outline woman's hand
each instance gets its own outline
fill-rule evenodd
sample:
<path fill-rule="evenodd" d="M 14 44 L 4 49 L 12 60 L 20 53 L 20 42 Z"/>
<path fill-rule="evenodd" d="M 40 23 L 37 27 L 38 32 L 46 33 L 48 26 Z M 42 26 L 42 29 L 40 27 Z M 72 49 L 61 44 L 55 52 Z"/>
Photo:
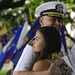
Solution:
<path fill-rule="evenodd" d="M 57 59 L 59 60 L 55 60 L 51 65 L 48 70 L 48 75 L 61 75 L 62 73 L 60 67 L 60 66 L 63 62 L 63 60 L 61 59 Z"/>
<path fill-rule="evenodd" d="M 48 70 L 48 75 L 72 75 L 72 70 L 67 64 L 64 60 L 59 58 L 60 59 L 55 60 L 51 65 Z"/>

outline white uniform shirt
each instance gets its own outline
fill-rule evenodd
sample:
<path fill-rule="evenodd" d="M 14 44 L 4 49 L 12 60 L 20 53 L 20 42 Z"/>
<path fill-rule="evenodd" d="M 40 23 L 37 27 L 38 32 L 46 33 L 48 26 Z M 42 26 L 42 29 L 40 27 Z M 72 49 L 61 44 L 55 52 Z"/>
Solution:
<path fill-rule="evenodd" d="M 27 44 L 23 51 L 23 52 L 18 62 L 18 63 L 15 68 L 14 71 L 24 71 L 31 70 L 32 67 L 34 63 L 37 58 L 37 54 L 33 51 L 33 47 L 31 45 Z"/>

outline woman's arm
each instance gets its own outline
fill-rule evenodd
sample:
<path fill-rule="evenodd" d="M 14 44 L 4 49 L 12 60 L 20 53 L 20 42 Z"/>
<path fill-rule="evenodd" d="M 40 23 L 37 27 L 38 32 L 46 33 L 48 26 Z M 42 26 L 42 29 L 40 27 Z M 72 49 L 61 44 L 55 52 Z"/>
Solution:
<path fill-rule="evenodd" d="M 51 75 L 47 72 L 49 71 L 36 71 L 38 72 L 30 71 L 14 71 L 13 75 Z"/>
<path fill-rule="evenodd" d="M 49 74 L 50 72 L 49 71 L 48 68 L 49 68 L 50 63 L 47 64 L 45 64 L 45 61 L 43 61 L 41 60 L 41 61 L 39 61 L 34 64 L 33 68 L 32 68 L 32 71 L 14 71 L 13 75 L 51 75 Z M 49 64 L 49 65 L 48 64 Z M 48 66 L 48 67 L 47 66 Z"/>
<path fill-rule="evenodd" d="M 43 61 L 41 61 L 42 62 L 42 64 L 40 62 L 38 62 L 34 64 L 32 71 L 15 71 L 13 72 L 13 75 L 60 75 L 61 74 L 59 70 L 59 68 L 56 67 L 56 63 L 53 63 L 49 66 L 49 68 L 44 68 L 45 67 L 45 65 L 43 65 L 44 63 Z M 47 65 L 47 64 L 46 64 Z M 40 65 L 40 66 L 39 66 Z M 43 65 L 43 66 L 42 65 Z"/>

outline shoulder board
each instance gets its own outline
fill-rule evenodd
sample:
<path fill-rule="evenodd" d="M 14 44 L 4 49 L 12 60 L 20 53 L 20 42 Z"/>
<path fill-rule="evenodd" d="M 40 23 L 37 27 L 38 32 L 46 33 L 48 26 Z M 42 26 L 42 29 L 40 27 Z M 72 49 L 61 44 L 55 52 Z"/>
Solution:
<path fill-rule="evenodd" d="M 32 46 L 33 46 L 33 40 L 34 39 L 30 40 L 28 44 Z"/>

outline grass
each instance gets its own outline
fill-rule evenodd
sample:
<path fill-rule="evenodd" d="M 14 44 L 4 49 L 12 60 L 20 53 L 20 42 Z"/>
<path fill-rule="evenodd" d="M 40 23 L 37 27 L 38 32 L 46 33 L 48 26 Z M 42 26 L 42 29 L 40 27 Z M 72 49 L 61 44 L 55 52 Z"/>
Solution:
<path fill-rule="evenodd" d="M 3 65 L 3 67 L 0 71 L 0 75 L 6 75 L 6 74 L 8 70 L 8 64 L 9 64 L 10 60 L 9 59 L 4 62 L 7 64 L 7 65 Z"/>
<path fill-rule="evenodd" d="M 8 69 L 4 68 L 0 71 L 0 75 L 6 75 L 7 70 Z"/>

